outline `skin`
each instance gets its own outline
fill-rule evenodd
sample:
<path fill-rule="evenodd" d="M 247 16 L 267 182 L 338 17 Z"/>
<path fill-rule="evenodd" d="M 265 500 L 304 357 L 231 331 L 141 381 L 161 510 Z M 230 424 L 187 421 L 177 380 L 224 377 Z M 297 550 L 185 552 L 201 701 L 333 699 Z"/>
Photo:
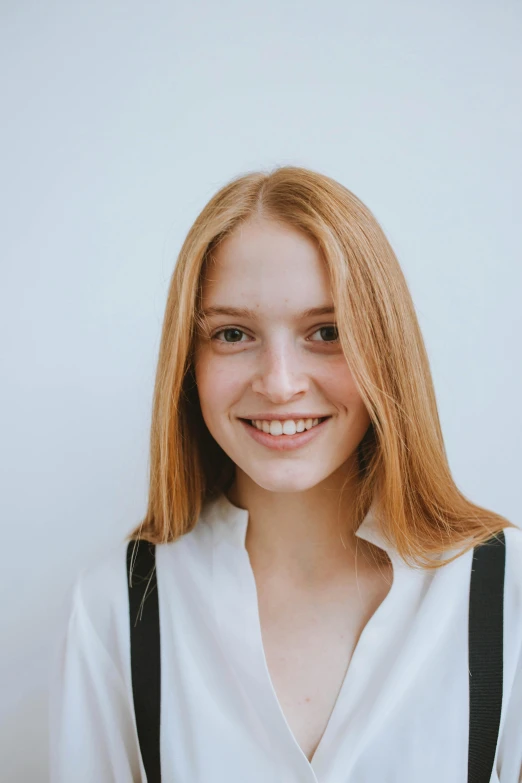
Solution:
<path fill-rule="evenodd" d="M 209 316 L 207 335 L 201 333 L 196 344 L 195 371 L 202 414 L 210 433 L 236 465 L 236 479 L 228 495 L 233 504 L 249 510 L 247 548 L 258 573 L 268 568 L 272 574 L 289 573 L 296 584 L 312 585 L 331 580 L 353 563 L 355 541 L 350 523 L 351 484 L 340 492 L 348 471 L 353 467 L 356 449 L 371 422 L 343 353 L 335 330 L 335 314 L 304 317 L 300 314 L 310 307 L 333 306 L 327 271 L 315 243 L 308 236 L 291 227 L 263 218 L 254 218 L 235 231 L 219 247 L 202 283 L 202 311 L 214 306 L 250 307 L 255 317 Z M 293 451 L 273 451 L 253 440 L 238 418 L 267 412 L 282 413 L 317 412 L 317 416 L 332 415 L 321 433 L 308 444 Z M 363 544 L 357 540 L 359 554 Z"/>

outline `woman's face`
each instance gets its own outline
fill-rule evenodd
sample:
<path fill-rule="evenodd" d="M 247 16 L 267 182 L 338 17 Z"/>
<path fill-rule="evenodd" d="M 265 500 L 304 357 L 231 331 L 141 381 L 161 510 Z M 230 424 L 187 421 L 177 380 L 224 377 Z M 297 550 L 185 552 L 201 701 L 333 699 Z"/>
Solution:
<path fill-rule="evenodd" d="M 368 427 L 370 421 L 337 338 L 333 305 L 326 268 L 313 241 L 303 233 L 274 221 L 255 219 L 242 226 L 219 246 L 208 266 L 202 289 L 202 308 L 207 318 L 209 336 L 199 335 L 196 346 L 195 373 L 203 418 L 212 436 L 237 466 L 262 488 L 273 492 L 304 491 L 326 479 L 352 456 Z M 324 422 L 308 430 L 309 421 L 328 417 Z M 252 425 L 252 420 L 264 422 L 259 430 Z"/>

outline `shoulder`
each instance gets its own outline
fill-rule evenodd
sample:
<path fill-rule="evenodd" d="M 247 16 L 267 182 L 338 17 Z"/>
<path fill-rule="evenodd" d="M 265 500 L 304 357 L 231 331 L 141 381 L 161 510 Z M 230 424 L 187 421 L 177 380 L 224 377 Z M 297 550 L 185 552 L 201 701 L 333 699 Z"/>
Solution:
<path fill-rule="evenodd" d="M 73 594 L 73 602 L 74 610 L 80 612 L 84 621 L 89 624 L 106 648 L 113 648 L 126 633 L 128 621 L 127 556 L 128 541 L 121 541 L 114 545 L 82 568 L 76 579 Z"/>
<path fill-rule="evenodd" d="M 88 605 L 94 603 L 98 604 L 101 600 L 114 599 L 125 593 L 127 581 L 127 555 L 128 541 L 121 541 L 103 552 L 103 554 L 85 565 L 78 575 L 77 582 L 82 598 Z"/>
<path fill-rule="evenodd" d="M 522 530 L 518 527 L 504 528 L 504 533 L 506 545 L 505 589 L 505 593 L 506 601 L 510 601 L 515 603 L 515 608 L 520 617 L 522 617 Z"/>
<path fill-rule="evenodd" d="M 114 628 L 128 623 L 129 609 L 129 564 L 131 569 L 131 585 L 136 584 L 135 575 L 140 579 L 149 574 L 152 561 L 156 568 L 158 581 L 164 584 L 165 576 L 169 577 L 166 587 L 170 589 L 174 585 L 183 583 L 189 572 L 194 578 L 200 569 L 208 574 L 209 566 L 207 560 L 208 542 L 203 541 L 209 536 L 206 527 L 198 524 L 197 528 L 172 542 L 160 544 L 150 548 L 147 542 L 134 540 L 118 542 L 84 567 L 77 576 L 74 595 L 75 605 L 81 608 L 95 627 L 101 637 L 106 636 Z"/>
<path fill-rule="evenodd" d="M 504 528 L 504 533 L 506 545 L 505 587 L 507 591 L 515 593 L 519 602 L 522 598 L 522 530 L 518 527 Z"/>
<path fill-rule="evenodd" d="M 507 527 L 502 530 L 505 542 L 505 586 L 506 592 L 511 591 L 522 592 L 522 529 L 517 526 L 512 527 Z M 472 548 L 466 551 L 466 557 L 460 558 L 463 562 L 468 562 L 468 567 L 473 567 L 472 560 L 475 549 Z"/>
<path fill-rule="evenodd" d="M 499 751 L 505 765 L 513 753 L 517 756 L 516 767 L 517 781 L 520 768 L 520 753 L 522 749 L 520 745 L 520 716 L 522 709 L 522 528 L 504 528 L 506 547 L 506 560 L 504 594 L 504 614 L 503 618 L 504 634 L 504 654 L 503 673 L 506 710 Z"/>
<path fill-rule="evenodd" d="M 522 528 L 518 526 L 514 527 L 508 527 L 503 530 L 506 542 L 506 547 L 507 557 L 511 556 L 516 558 L 519 561 L 522 556 Z"/>
<path fill-rule="evenodd" d="M 505 651 L 504 656 L 505 679 L 509 686 L 510 691 L 516 678 L 522 676 L 522 531 L 519 527 L 504 528 L 506 551 L 503 618 Z"/>

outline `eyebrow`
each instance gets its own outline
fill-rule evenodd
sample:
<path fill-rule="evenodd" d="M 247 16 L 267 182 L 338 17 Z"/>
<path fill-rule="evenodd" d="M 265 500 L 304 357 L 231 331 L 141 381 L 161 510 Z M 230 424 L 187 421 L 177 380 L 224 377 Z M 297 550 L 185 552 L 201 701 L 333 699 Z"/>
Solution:
<path fill-rule="evenodd" d="M 226 306 L 222 306 L 216 305 L 201 311 L 201 315 L 207 318 L 218 315 L 223 315 L 241 318 L 247 318 L 256 319 L 258 315 L 257 311 L 247 308 L 241 308 Z M 334 314 L 336 309 L 332 306 L 322 306 L 307 309 L 298 314 L 298 318 L 306 318 Z"/>

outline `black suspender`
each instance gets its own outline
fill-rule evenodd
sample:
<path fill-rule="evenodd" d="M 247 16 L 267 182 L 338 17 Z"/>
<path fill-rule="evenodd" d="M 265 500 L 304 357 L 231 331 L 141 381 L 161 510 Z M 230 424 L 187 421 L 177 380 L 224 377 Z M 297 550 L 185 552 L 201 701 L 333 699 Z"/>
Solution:
<path fill-rule="evenodd" d="M 155 546 L 143 540 L 131 540 L 127 547 L 127 576 L 130 617 L 130 648 L 132 687 L 138 737 L 147 783 L 161 783 L 160 759 L 160 707 L 161 685 L 160 640 L 159 609 L 155 562 Z"/>
<path fill-rule="evenodd" d="M 503 614 L 505 559 L 505 538 L 502 530 L 498 535 L 474 549 L 470 582 L 469 607 L 469 699 L 470 711 L 468 757 L 468 783 L 490 783 L 499 732 L 503 690 Z M 144 541 L 129 541 L 127 549 L 127 568 L 130 620 L 130 652 L 133 695 L 139 744 L 148 783 L 160 783 L 160 700 L 161 682 L 159 609 L 155 562 L 155 546 Z M 129 575 L 132 563 L 132 581 Z"/>
<path fill-rule="evenodd" d="M 503 618 L 505 561 L 506 552 L 504 530 L 486 543 L 474 548 L 470 584 L 469 619 L 469 687 L 470 717 L 468 755 L 468 783 L 490 783 L 496 750 L 501 713 L 503 690 Z"/>

